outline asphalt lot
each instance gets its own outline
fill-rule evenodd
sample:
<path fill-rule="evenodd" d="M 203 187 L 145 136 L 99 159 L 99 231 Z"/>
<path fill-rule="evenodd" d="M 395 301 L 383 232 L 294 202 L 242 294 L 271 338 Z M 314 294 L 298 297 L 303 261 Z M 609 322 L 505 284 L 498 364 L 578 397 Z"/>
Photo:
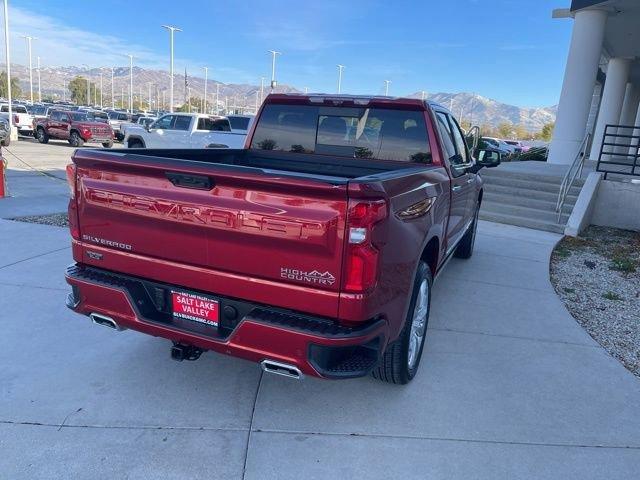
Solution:
<path fill-rule="evenodd" d="M 170 342 L 129 331 L 117 332 L 99 327 L 66 309 L 63 270 L 71 261 L 67 230 L 0 219 L 0 305 L 4 340 L 0 361 L 0 478 L 200 478 L 251 479 L 346 478 L 633 479 L 640 470 L 640 382 L 579 328 L 555 294 L 548 279 L 548 259 L 558 235 L 481 221 L 474 257 L 468 261 L 453 260 L 435 285 L 426 349 L 418 376 L 408 387 L 391 386 L 370 378 L 332 382 L 306 378 L 301 382 L 265 375 L 252 363 L 207 352 L 199 361 L 178 363 L 169 359 Z M 9 189 L 17 196 L 0 201 L 0 217 L 7 218 L 37 207 L 42 214 L 66 209 L 64 167 L 73 148 L 20 141 L 9 146 Z M 49 176 L 33 171 L 31 167 L 46 170 Z"/>

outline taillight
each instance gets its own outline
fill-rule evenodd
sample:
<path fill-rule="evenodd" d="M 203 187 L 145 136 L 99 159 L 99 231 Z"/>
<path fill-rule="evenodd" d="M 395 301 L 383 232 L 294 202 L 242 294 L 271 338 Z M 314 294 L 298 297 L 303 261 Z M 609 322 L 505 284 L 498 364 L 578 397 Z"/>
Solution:
<path fill-rule="evenodd" d="M 387 206 L 385 200 L 376 201 L 350 201 L 347 216 L 347 240 L 343 289 L 348 292 L 363 293 L 374 287 L 377 281 L 378 275 L 379 252 L 372 240 L 373 227 L 387 216 Z"/>
<path fill-rule="evenodd" d="M 70 191 L 70 199 L 68 209 L 68 216 L 69 228 L 72 238 L 79 240 L 80 236 L 78 213 L 76 198 L 77 183 L 76 168 L 75 164 L 72 163 L 67 165 L 66 170 L 66 176 Z"/>
<path fill-rule="evenodd" d="M 72 163 L 66 166 L 66 175 L 68 184 L 70 191 L 70 196 L 73 200 L 75 198 L 76 188 L 76 165 Z"/>
<path fill-rule="evenodd" d="M 19 117 L 18 115 L 14 115 L 14 124 L 17 124 L 15 125 L 19 124 Z"/>

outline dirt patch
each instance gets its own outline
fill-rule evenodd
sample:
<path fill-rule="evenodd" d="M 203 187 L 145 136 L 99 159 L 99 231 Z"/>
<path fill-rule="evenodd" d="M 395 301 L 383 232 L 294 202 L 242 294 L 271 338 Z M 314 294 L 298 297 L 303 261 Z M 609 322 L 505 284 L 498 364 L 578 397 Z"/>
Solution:
<path fill-rule="evenodd" d="M 587 330 L 590 335 L 612 355 L 623 363 L 631 372 L 640 377 L 640 233 L 601 227 L 591 226 L 578 238 L 566 237 L 556 246 L 551 259 L 551 279 L 556 291 L 577 321 Z"/>
<path fill-rule="evenodd" d="M 16 217 L 11 220 L 31 223 L 35 223 L 54 226 L 63 227 L 68 227 L 68 213 L 60 213 L 56 214 L 40 215 L 32 216 Z"/>

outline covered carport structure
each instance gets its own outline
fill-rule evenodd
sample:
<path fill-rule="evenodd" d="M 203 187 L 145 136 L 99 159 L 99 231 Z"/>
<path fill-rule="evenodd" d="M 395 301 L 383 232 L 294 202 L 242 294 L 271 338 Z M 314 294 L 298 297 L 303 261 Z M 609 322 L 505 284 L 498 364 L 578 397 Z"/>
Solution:
<path fill-rule="evenodd" d="M 640 0 L 573 0 L 569 8 L 554 10 L 553 18 L 573 18 L 574 24 L 552 143 L 549 151 L 548 162 L 554 164 L 571 164 L 583 147 L 587 134 L 591 134 L 591 145 L 586 151 L 590 159 L 597 160 L 600 152 L 606 125 L 640 125 Z M 637 144 L 637 139 L 626 139 Z"/>

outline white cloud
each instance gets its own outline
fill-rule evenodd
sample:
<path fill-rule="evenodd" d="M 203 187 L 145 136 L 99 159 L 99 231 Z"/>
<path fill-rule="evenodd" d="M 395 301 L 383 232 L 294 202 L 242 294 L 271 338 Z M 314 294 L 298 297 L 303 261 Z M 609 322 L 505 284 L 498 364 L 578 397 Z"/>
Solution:
<path fill-rule="evenodd" d="M 21 35 L 30 35 L 38 38 L 33 41 L 32 54 L 33 58 L 39 55 L 43 64 L 50 65 L 88 65 L 92 67 L 115 65 L 119 66 L 128 64 L 128 59 L 125 55 L 131 53 L 138 59 L 136 63 L 144 67 L 163 68 L 167 63 L 167 55 L 163 56 L 146 48 L 113 36 L 100 34 L 66 25 L 53 18 L 16 7 L 11 7 L 9 16 L 11 37 L 12 62 L 27 64 L 28 60 L 25 40 Z"/>
<path fill-rule="evenodd" d="M 35 66 L 37 56 L 41 56 L 41 65 L 46 66 L 87 66 L 92 67 L 127 66 L 129 62 L 127 54 L 133 54 L 135 65 L 147 68 L 164 70 L 168 69 L 168 52 L 159 52 L 116 36 L 94 32 L 68 25 L 54 18 L 17 7 L 11 6 L 9 18 L 10 22 L 12 63 L 28 65 L 28 58 L 26 42 L 22 35 L 30 35 L 38 38 L 33 41 L 32 52 L 33 65 Z M 209 77 L 228 81 L 242 81 L 254 77 L 247 72 L 231 67 L 217 68 L 214 77 Z M 190 75 L 203 76 L 202 62 L 196 60 L 175 57 L 176 72 L 180 72 L 186 64 Z"/>

